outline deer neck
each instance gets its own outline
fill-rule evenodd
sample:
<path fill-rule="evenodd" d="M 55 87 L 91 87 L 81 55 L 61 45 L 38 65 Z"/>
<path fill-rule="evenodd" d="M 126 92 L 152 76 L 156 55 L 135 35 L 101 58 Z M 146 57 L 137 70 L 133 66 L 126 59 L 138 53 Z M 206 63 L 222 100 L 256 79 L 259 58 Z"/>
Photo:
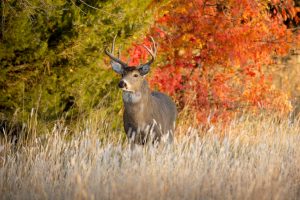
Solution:
<path fill-rule="evenodd" d="M 148 105 L 151 103 L 151 91 L 146 81 L 143 82 L 143 83 L 140 91 L 133 92 L 129 92 L 123 91 L 123 101 L 125 109 L 125 112 L 134 113 L 143 113 L 147 106 Z"/>

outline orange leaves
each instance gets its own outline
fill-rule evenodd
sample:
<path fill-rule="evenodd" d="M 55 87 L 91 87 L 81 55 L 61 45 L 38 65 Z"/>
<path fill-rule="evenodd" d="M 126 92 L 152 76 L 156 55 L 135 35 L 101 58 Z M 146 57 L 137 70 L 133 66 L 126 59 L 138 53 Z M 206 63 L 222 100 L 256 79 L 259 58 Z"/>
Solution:
<path fill-rule="evenodd" d="M 248 105 L 251 109 L 250 110 L 256 111 L 260 109 L 268 110 L 272 110 L 273 112 L 278 114 L 279 113 L 284 114 L 291 110 L 292 109 L 291 104 L 288 98 L 288 95 L 282 92 L 271 86 L 271 84 L 266 82 L 266 81 L 263 76 L 256 82 L 248 82 L 247 86 L 242 94 L 242 100 L 249 103 Z"/>
<path fill-rule="evenodd" d="M 294 7 L 294 1 L 292 0 L 278 1 L 280 0 L 271 0 L 271 4 L 269 5 L 272 15 L 272 17 L 277 18 L 282 18 L 287 25 L 290 26 L 294 26 L 299 25 L 300 21 L 300 8 L 298 7 Z"/>
<path fill-rule="evenodd" d="M 181 90 L 183 89 L 183 85 L 181 83 L 183 78 L 179 69 L 180 68 L 175 68 L 174 66 L 168 65 L 161 69 L 156 69 L 152 78 L 150 81 L 150 83 L 153 87 L 157 87 L 166 92 L 170 95 L 175 95 L 176 92 Z"/>
<path fill-rule="evenodd" d="M 165 14 L 158 19 L 149 35 L 155 35 L 159 45 L 158 57 L 163 58 L 159 68 L 154 69 L 150 81 L 152 86 L 173 96 L 181 108 L 188 107 L 200 122 L 206 123 L 209 117 L 211 121 L 228 120 L 237 113 L 247 110 L 255 112 L 259 109 L 289 111 L 290 105 L 285 94 L 271 87 L 271 82 L 266 80 L 261 68 L 269 66 L 272 62 L 272 55 L 277 54 L 283 55 L 287 53 L 290 47 L 289 43 L 294 39 L 291 33 L 280 20 L 269 15 L 266 5 L 259 1 L 253 0 L 229 0 L 225 1 L 209 0 L 172 0 L 160 12 Z M 139 58 L 144 58 L 142 54 L 137 54 Z M 278 10 L 273 10 L 274 14 Z"/>
<path fill-rule="evenodd" d="M 129 66 L 136 66 L 142 64 L 140 63 L 145 63 L 149 58 L 149 54 L 145 48 L 140 44 L 132 44 L 133 47 L 128 50 L 128 54 L 130 55 L 129 64 L 128 62 Z M 142 43 L 143 45 L 150 46 L 151 44 L 149 38 L 145 38 Z M 160 32 L 159 34 L 161 34 Z"/>

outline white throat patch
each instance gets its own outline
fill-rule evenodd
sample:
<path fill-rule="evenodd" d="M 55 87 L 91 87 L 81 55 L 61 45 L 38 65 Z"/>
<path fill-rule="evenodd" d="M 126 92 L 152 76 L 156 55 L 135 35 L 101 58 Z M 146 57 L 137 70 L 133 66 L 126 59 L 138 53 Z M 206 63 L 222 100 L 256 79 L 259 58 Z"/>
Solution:
<path fill-rule="evenodd" d="M 142 96 L 141 93 L 142 92 L 133 92 L 123 91 L 123 101 L 127 103 L 136 103 L 140 101 Z"/>

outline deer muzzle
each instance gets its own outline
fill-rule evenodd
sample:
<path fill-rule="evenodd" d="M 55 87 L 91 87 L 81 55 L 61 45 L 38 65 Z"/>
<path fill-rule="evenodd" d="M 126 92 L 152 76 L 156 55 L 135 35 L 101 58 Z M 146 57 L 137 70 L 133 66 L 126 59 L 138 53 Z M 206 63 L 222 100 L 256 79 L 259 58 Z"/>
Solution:
<path fill-rule="evenodd" d="M 127 87 L 127 83 L 123 80 L 121 80 L 118 85 L 118 87 L 122 89 Z"/>

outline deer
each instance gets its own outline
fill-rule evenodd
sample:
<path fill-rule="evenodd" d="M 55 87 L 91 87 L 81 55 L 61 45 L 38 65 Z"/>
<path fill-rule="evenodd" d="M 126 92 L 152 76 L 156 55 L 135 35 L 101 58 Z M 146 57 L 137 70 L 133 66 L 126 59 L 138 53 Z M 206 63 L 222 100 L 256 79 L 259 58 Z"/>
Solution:
<path fill-rule="evenodd" d="M 159 143 L 162 139 L 169 143 L 173 143 L 173 135 L 175 128 L 175 124 L 177 116 L 177 112 L 176 105 L 172 99 L 167 95 L 158 91 L 152 91 L 145 77 L 150 70 L 150 66 L 155 60 L 157 52 L 157 45 L 152 36 L 151 39 L 151 47 L 143 46 L 152 58 L 147 62 L 136 66 L 130 66 L 120 59 L 121 52 L 119 47 L 118 56 L 114 56 L 116 35 L 115 35 L 110 52 L 108 46 L 105 50 L 106 55 L 110 57 L 110 63 L 113 71 L 122 76 L 117 86 L 122 90 L 122 97 L 124 109 L 123 112 L 123 124 L 127 138 L 134 144 L 138 144 L 143 145 L 149 142 L 154 143 Z"/>

